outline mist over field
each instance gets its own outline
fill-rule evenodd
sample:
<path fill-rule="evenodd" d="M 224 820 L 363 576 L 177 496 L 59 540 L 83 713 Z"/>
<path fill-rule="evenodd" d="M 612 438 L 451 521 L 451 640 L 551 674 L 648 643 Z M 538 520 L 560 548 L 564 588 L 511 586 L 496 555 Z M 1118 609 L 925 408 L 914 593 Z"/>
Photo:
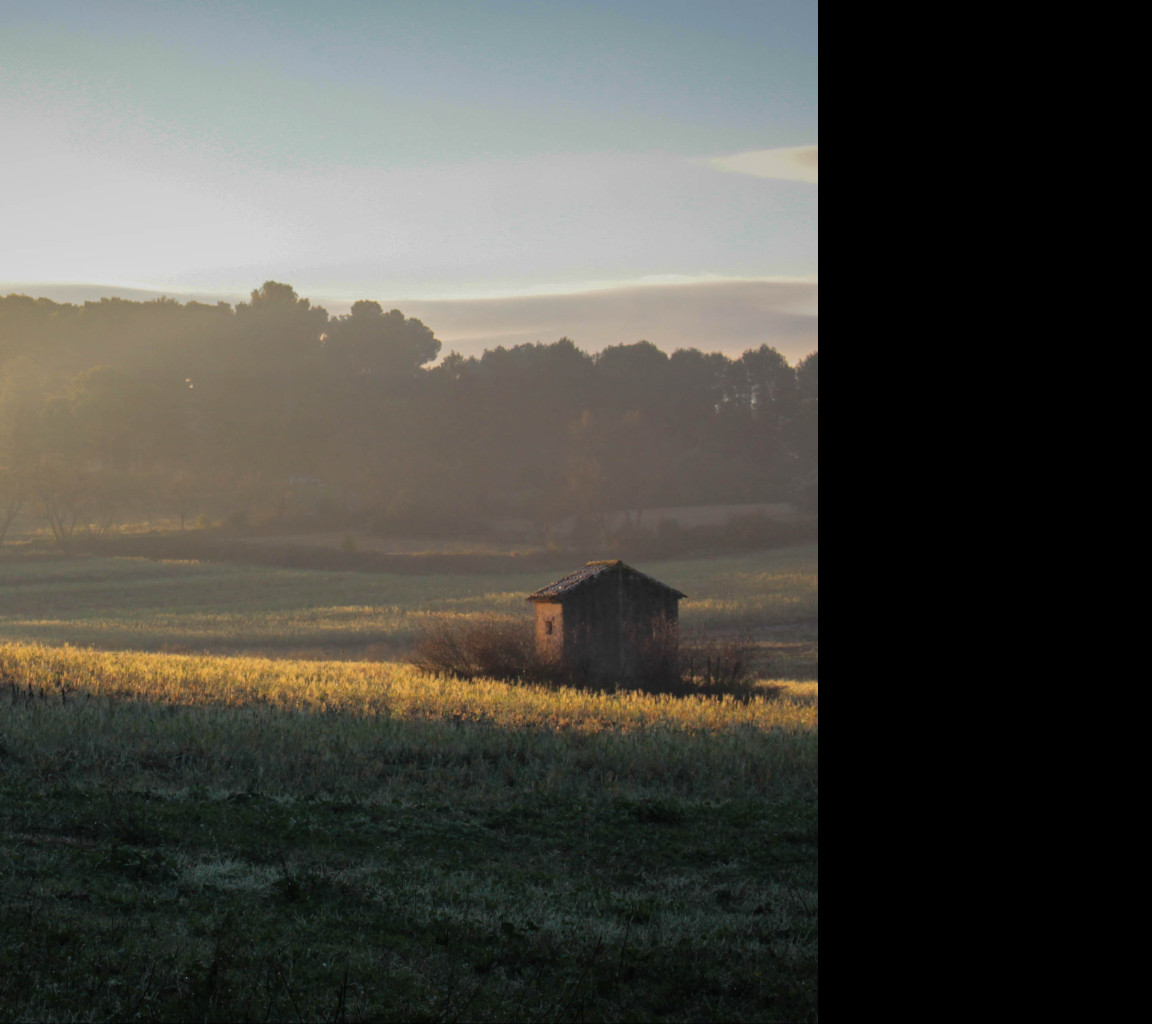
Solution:
<path fill-rule="evenodd" d="M 776 504 L 814 513 L 818 470 L 818 357 L 814 351 L 794 364 L 765 344 L 735 357 L 691 347 L 668 353 L 647 341 L 607 346 L 592 355 L 567 338 L 488 349 L 478 356 L 447 352 L 431 326 L 372 300 L 356 301 L 348 314 L 333 316 L 286 284 L 269 281 L 239 304 L 111 299 L 74 304 L 21 295 L 0 297 L 0 538 L 46 529 L 63 552 L 141 524 L 184 531 L 193 526 L 284 532 L 350 531 L 371 536 L 488 537 L 541 545 L 562 539 L 605 544 L 625 526 L 654 541 L 663 522 L 665 548 L 674 552 L 680 523 L 650 511 L 667 507 Z"/>

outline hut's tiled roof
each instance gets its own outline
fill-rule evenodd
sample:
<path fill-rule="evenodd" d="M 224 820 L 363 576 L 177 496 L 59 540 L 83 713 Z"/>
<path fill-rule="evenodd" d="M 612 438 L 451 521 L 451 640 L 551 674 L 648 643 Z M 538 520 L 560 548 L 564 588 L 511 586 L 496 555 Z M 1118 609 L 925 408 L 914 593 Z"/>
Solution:
<path fill-rule="evenodd" d="M 529 595 L 527 600 L 534 601 L 561 598 L 581 586 L 610 570 L 618 568 L 627 573 L 645 580 L 673 594 L 681 600 L 687 596 L 646 574 L 642 573 L 619 560 L 589 561 L 584 567 Z"/>

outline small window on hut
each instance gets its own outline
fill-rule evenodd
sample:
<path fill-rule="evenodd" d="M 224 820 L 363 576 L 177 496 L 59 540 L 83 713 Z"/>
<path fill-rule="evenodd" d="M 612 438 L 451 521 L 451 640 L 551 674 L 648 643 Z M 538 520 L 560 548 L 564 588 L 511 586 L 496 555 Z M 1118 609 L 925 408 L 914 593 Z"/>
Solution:
<path fill-rule="evenodd" d="M 552 635 L 554 626 L 554 619 L 545 619 L 545 635 Z"/>

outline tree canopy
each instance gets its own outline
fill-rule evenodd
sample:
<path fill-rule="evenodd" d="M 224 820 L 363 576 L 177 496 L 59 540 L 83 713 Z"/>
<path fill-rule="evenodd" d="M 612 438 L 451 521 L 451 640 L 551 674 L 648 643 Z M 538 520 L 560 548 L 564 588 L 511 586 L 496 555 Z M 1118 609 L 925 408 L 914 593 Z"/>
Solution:
<path fill-rule="evenodd" d="M 239 305 L 108 299 L 76 305 L 21 295 L 0 296 L 0 537 L 18 511 L 93 521 L 93 494 L 102 488 L 142 516 L 179 504 L 181 520 L 196 505 L 219 515 L 238 508 L 374 524 L 491 522 L 511 517 L 540 522 L 568 515 L 594 517 L 621 508 L 802 499 L 811 492 L 818 461 L 818 353 L 793 366 L 766 343 L 735 359 L 693 348 L 666 353 L 648 341 L 624 342 L 590 355 L 569 338 L 490 349 L 477 358 L 447 353 L 429 326 L 372 300 L 357 301 L 346 315 L 332 316 L 285 284 L 268 280 Z M 66 499 L 89 507 L 61 513 Z"/>

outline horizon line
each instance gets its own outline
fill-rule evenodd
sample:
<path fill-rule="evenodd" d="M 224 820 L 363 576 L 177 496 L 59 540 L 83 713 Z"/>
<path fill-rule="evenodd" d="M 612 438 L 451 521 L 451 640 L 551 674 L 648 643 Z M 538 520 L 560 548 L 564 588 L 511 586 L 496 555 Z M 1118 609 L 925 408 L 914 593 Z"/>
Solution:
<path fill-rule="evenodd" d="M 809 285 L 818 286 L 818 275 L 776 275 L 753 277 L 714 275 L 654 275 L 618 280 L 596 279 L 576 285 L 548 284 L 519 289 L 479 290 L 463 294 L 410 294 L 394 298 L 388 301 L 431 303 L 476 302 L 575 296 L 644 289 L 672 289 L 705 286 L 771 284 L 798 286 Z M 277 278 L 269 277 L 244 292 L 225 289 L 186 287 L 168 289 L 143 282 L 59 281 L 0 281 L 0 296 L 25 294 L 33 298 L 52 298 L 45 294 L 32 294 L 31 290 L 102 290 L 143 293 L 159 298 L 185 299 L 189 301 L 247 302 L 252 291 Z M 321 287 L 309 294 L 288 281 L 283 281 L 295 290 L 298 296 L 316 302 L 353 303 L 365 297 L 354 298 L 342 288 L 339 292 Z M 119 296 L 108 294 L 99 298 L 114 298 Z"/>

